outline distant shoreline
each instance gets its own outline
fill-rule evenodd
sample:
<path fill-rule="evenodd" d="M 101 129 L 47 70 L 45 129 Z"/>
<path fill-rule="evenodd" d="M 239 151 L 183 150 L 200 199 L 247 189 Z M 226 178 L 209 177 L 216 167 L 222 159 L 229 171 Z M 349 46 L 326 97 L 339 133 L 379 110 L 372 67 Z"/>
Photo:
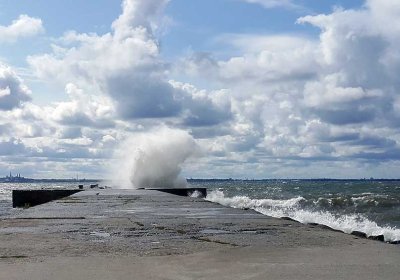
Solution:
<path fill-rule="evenodd" d="M 95 182 L 100 182 L 104 180 L 96 179 L 48 179 L 41 179 L 23 178 L 19 179 L 11 180 L 7 178 L 0 178 L 0 183 L 76 183 Z"/>
<path fill-rule="evenodd" d="M 367 178 L 351 179 L 329 178 L 321 178 L 299 179 L 294 178 L 290 179 L 234 179 L 230 178 L 226 179 L 222 178 L 212 179 L 207 179 L 191 178 L 186 180 L 189 182 L 214 182 L 243 181 L 253 182 L 274 181 L 307 181 L 305 182 L 310 181 L 316 182 L 321 181 L 321 182 L 328 181 L 344 181 L 348 182 L 353 181 L 357 182 L 364 181 L 392 181 L 390 182 L 396 181 L 400 182 L 400 179 L 391 179 L 377 178 L 373 178 L 365 179 Z"/>
<path fill-rule="evenodd" d="M 187 178 L 188 182 L 227 182 L 241 181 L 248 182 L 283 182 L 287 181 L 312 182 L 330 182 L 334 181 L 353 182 L 364 182 L 362 181 L 371 182 L 400 182 L 400 179 L 376 178 L 368 178 L 370 179 L 362 178 L 357 179 L 353 178 L 352 179 L 334 178 L 321 178 L 299 179 L 294 178 L 290 179 L 258 179 L 218 178 Z M 20 177 L 22 178 L 14 177 L 11 179 L 11 181 L 9 177 L 0 178 L 0 183 L 74 183 L 97 182 L 111 181 L 107 179 L 61 179 L 57 178 L 53 179 L 39 179 Z"/>

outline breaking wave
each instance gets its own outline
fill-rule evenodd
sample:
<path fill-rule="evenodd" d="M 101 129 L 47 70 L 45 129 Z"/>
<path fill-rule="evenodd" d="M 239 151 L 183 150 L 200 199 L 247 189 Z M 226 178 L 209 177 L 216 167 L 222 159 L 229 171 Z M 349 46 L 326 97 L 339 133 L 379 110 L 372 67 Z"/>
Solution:
<path fill-rule="evenodd" d="M 288 217 L 304 224 L 315 223 L 325 225 L 336 230 L 342 231 L 346 233 L 350 233 L 354 231 L 359 231 L 364 233 L 368 236 L 374 236 L 383 235 L 386 242 L 400 241 L 400 229 L 387 226 L 388 227 L 379 226 L 376 222 L 372 221 L 360 214 L 347 214 L 341 215 L 326 211 L 321 211 L 303 208 L 305 205 L 309 204 L 304 197 L 300 196 L 285 200 L 263 199 L 252 199 L 246 196 L 242 196 L 226 197 L 223 191 L 218 190 L 210 192 L 207 196 L 206 200 L 235 208 L 248 209 L 252 209 L 265 215 L 278 218 Z M 369 198 L 358 199 L 368 201 Z M 317 200 L 314 204 L 322 202 Z M 352 199 L 357 201 L 357 197 Z M 348 202 L 352 201 L 351 197 Z"/>
<path fill-rule="evenodd" d="M 200 149 L 194 138 L 186 131 L 165 127 L 161 127 L 147 132 L 134 134 L 123 142 L 115 152 L 114 156 L 116 161 L 110 175 L 115 185 L 124 188 L 173 188 L 186 187 L 187 183 L 186 179 L 181 175 L 182 165 L 190 158 L 198 156 Z"/>

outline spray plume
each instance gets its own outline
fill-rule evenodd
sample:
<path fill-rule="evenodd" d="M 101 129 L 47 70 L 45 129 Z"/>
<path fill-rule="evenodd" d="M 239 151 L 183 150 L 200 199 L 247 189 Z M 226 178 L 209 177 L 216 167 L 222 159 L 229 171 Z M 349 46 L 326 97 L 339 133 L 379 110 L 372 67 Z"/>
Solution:
<path fill-rule="evenodd" d="M 187 183 L 185 178 L 181 176 L 181 166 L 187 159 L 196 155 L 199 153 L 199 147 L 193 138 L 185 131 L 163 127 L 149 132 L 134 135 L 125 141 L 120 148 L 117 157 L 118 168 L 114 174 L 118 176 L 114 181 L 118 183 L 121 187 L 140 188 L 144 187 L 151 188 L 185 187 Z"/>

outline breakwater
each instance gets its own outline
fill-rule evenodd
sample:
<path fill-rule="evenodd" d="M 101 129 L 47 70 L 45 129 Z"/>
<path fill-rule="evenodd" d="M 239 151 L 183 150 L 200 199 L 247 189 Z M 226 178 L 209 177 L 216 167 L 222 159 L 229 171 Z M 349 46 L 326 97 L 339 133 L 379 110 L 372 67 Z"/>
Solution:
<path fill-rule="evenodd" d="M 252 275 L 253 279 L 343 279 L 396 279 L 400 271 L 397 261 L 400 257 L 398 246 L 324 229 L 316 225 L 305 225 L 289 220 L 278 219 L 262 215 L 253 210 L 235 209 L 209 202 L 199 198 L 178 196 L 151 190 L 137 190 L 89 189 L 65 198 L 12 213 L 0 219 L 0 278 L 11 275 L 16 279 L 53 279 L 56 274 L 58 279 L 84 278 L 89 279 L 131 279 L 132 274 L 139 279 L 191 279 L 201 277 L 205 279 L 243 279 Z"/>

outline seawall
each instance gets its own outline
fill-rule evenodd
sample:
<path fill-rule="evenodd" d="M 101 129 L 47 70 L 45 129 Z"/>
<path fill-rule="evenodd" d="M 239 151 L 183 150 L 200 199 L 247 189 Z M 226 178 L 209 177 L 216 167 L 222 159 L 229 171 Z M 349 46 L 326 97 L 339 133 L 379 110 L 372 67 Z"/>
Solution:
<path fill-rule="evenodd" d="M 82 190 L 54 189 L 50 189 L 46 190 L 12 190 L 12 196 L 13 208 L 22 207 L 26 208 L 31 207 L 42 204 L 69 196 L 78 192 Z"/>
<path fill-rule="evenodd" d="M 152 190 L 104 190 L 94 189 L 80 192 L 64 198 L 30 208 L 16 210 L 10 215 L 0 219 L 0 279 L 203 279 L 398 279 L 399 272 L 400 247 L 324 229 L 315 225 L 304 225 L 293 221 L 271 218 L 250 210 L 232 209 L 197 198 L 179 196 Z"/>

